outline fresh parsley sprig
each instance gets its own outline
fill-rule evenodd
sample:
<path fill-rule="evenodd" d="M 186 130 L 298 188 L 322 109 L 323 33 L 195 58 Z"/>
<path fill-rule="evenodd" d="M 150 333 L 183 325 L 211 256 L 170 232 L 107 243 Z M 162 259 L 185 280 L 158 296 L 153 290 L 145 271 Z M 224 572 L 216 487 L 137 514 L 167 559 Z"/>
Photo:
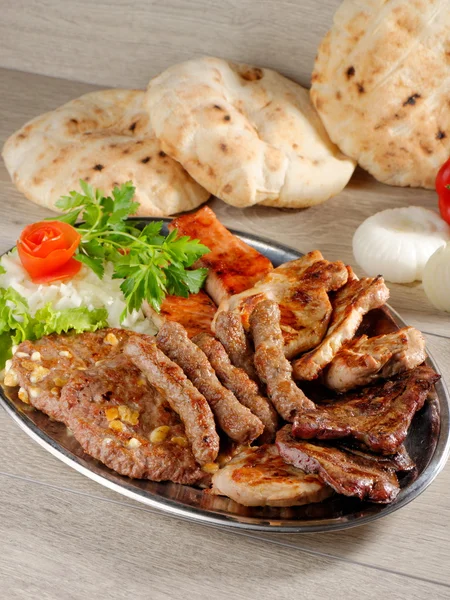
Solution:
<path fill-rule="evenodd" d="M 125 279 L 120 286 L 126 300 L 126 309 L 122 315 L 122 321 L 129 312 L 139 309 L 145 300 L 158 312 L 166 295 L 171 294 L 186 297 L 191 293 L 196 293 L 201 289 L 207 274 L 207 269 L 189 269 L 202 256 L 210 250 L 198 241 L 185 236 L 178 237 L 177 229 L 165 236 L 160 233 L 164 222 L 150 222 L 141 229 L 134 222 L 127 219 L 137 212 L 139 204 L 134 201 L 135 188 L 130 181 L 114 188 L 110 196 L 105 196 L 99 189 L 95 190 L 87 182 L 80 180 L 81 193 L 74 191 L 57 201 L 56 206 L 67 213 L 58 219 L 74 225 L 79 218 L 84 222 L 77 228 L 82 237 L 76 258 L 94 271 L 99 278 L 103 278 L 105 262 L 112 262 L 114 266 L 113 278 Z"/>

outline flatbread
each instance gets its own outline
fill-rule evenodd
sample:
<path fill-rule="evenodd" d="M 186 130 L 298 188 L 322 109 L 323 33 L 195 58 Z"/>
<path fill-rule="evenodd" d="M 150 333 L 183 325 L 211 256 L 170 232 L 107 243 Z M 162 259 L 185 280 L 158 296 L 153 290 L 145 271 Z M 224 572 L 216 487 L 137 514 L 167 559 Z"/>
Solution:
<path fill-rule="evenodd" d="M 336 13 L 333 26 L 320 45 L 312 79 L 311 97 L 331 138 L 342 151 L 356 160 L 378 180 L 393 185 L 433 188 L 437 171 L 450 155 L 450 0 L 345 0 Z"/>
<path fill-rule="evenodd" d="M 182 164 L 192 177 L 210 192 L 231 205 L 242 207 L 260 203 L 273 206 L 304 207 L 319 203 L 340 192 L 347 183 L 354 170 L 354 162 L 342 155 L 330 141 L 309 99 L 308 91 L 272 70 L 238 64 L 215 58 L 205 57 L 173 66 L 151 81 L 148 87 L 147 104 L 152 125 L 164 151 Z"/>
<path fill-rule="evenodd" d="M 164 216 L 195 208 L 207 200 L 210 194 L 192 180 L 181 166 L 164 153 L 151 127 L 147 113 L 143 106 L 144 92 L 135 90 L 105 90 L 87 94 L 31 121 L 10 137 L 5 144 L 2 153 L 7 168 L 16 186 L 27 198 L 40 205 L 56 210 L 54 206 L 59 197 L 74 189 L 78 191 L 80 178 L 108 193 L 115 186 L 130 180 L 136 185 L 136 199 L 140 204 L 138 216 Z"/>

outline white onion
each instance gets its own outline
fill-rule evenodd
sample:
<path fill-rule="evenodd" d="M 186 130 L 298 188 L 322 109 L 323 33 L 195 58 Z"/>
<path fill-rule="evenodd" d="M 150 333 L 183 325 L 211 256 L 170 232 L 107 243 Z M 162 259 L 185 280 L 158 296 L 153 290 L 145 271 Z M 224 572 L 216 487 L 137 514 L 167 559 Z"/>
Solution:
<path fill-rule="evenodd" d="M 450 312 L 450 242 L 439 248 L 429 259 L 425 267 L 423 275 L 423 287 L 428 298 L 433 305 L 440 310 Z"/>
<path fill-rule="evenodd" d="M 395 283 L 407 283 L 422 279 L 423 271 L 428 260 L 436 250 L 450 240 L 450 227 L 433 211 L 417 206 L 384 210 L 366 219 L 357 229 L 353 238 L 353 253 L 356 261 L 369 276 L 383 275 L 386 280 Z"/>

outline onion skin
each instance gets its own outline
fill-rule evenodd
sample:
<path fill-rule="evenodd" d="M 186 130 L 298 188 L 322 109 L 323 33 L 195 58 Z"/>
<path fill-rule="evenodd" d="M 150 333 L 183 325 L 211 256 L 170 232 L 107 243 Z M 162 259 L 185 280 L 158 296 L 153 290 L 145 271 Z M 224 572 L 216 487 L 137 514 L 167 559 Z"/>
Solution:
<path fill-rule="evenodd" d="M 424 290 L 430 302 L 439 310 L 450 312 L 450 242 L 439 248 L 429 259 L 425 267 L 423 275 L 423 284 Z"/>

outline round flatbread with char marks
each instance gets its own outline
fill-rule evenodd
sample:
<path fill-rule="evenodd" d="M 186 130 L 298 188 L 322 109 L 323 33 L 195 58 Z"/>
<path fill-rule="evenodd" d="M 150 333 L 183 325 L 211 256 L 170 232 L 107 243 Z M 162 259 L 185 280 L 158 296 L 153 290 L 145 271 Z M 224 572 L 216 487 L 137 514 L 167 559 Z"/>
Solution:
<path fill-rule="evenodd" d="M 78 190 L 80 178 L 108 193 L 114 187 L 131 180 L 136 188 L 135 198 L 140 204 L 138 216 L 165 216 L 196 208 L 208 199 L 209 193 L 189 177 L 181 165 L 165 154 L 152 129 L 147 111 L 143 105 L 144 91 L 113 89 L 89 93 L 29 122 L 7 140 L 2 153 L 8 171 L 18 189 L 29 199 L 38 204 L 54 210 L 56 201 L 71 190 Z"/>
<path fill-rule="evenodd" d="M 272 206 L 299 208 L 317 204 L 340 192 L 347 183 L 354 170 L 354 162 L 341 154 L 335 145 L 331 143 L 305 89 L 274 71 L 226 61 L 218 58 L 204 57 L 173 66 L 149 82 L 146 102 L 152 125 L 164 151 L 183 165 L 193 178 L 210 192 L 231 205 L 243 207 L 259 203 Z"/>

